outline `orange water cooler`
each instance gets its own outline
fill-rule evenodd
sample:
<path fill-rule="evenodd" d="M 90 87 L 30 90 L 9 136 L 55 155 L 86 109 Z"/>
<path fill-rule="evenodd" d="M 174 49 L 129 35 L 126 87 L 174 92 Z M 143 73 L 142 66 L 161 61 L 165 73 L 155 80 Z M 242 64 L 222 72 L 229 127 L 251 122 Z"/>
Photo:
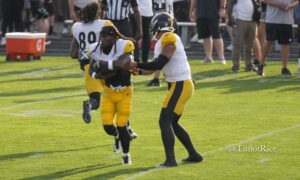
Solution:
<path fill-rule="evenodd" d="M 12 33 L 6 33 L 6 52 L 7 54 L 6 59 L 7 61 L 14 60 L 21 60 L 19 61 L 29 60 L 40 59 L 43 52 L 45 52 L 45 45 L 46 33 L 39 33 L 16 32 Z"/>

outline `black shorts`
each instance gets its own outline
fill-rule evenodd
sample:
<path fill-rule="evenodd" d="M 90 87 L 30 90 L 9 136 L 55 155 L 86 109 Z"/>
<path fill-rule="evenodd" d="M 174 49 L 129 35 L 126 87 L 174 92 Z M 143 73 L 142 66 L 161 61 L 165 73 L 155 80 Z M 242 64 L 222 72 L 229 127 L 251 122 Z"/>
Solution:
<path fill-rule="evenodd" d="M 214 19 L 198 18 L 196 24 L 197 24 L 198 38 L 201 39 L 205 39 L 211 36 L 212 36 L 213 39 L 219 39 L 221 38 L 220 34 L 219 23 L 219 19 Z"/>
<path fill-rule="evenodd" d="M 273 41 L 277 40 L 279 44 L 288 44 L 292 43 L 293 39 L 293 34 L 292 25 L 282 24 L 280 24 L 266 23 L 266 35 L 267 41 Z"/>
<path fill-rule="evenodd" d="M 51 2 L 44 2 L 44 6 L 47 11 L 49 14 L 49 16 L 53 16 L 54 14 L 54 10 L 53 3 Z"/>
<path fill-rule="evenodd" d="M 42 4 L 38 1 L 32 1 L 30 2 L 31 8 L 31 12 L 33 17 L 37 19 L 47 18 L 49 15 L 48 11 L 44 8 L 43 4 Z"/>

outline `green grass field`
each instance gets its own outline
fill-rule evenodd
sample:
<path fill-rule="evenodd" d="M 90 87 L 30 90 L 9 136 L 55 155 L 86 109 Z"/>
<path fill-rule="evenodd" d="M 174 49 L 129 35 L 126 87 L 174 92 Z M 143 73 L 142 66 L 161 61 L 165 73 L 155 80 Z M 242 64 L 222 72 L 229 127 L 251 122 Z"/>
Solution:
<path fill-rule="evenodd" d="M 121 165 L 121 154 L 115 155 L 112 150 L 113 138 L 105 134 L 101 124 L 99 111 L 93 112 L 91 124 L 86 124 L 81 120 L 82 103 L 87 97 L 84 85 L 83 75 L 79 68 L 77 62 L 66 57 L 45 57 L 42 61 L 24 62 L 5 62 L 4 57 L 0 57 L 0 179 L 157 179 L 273 179 L 300 179 L 300 75 L 296 74 L 292 77 L 280 77 L 280 62 L 269 62 L 266 68 L 266 77 L 260 77 L 252 72 L 241 72 L 233 75 L 230 71 L 230 65 L 223 66 L 219 64 L 207 65 L 201 64 L 198 59 L 190 61 L 193 73 L 193 77 L 196 82 L 194 95 L 188 103 L 180 121 L 189 132 L 195 146 L 204 156 L 204 162 L 197 164 L 180 164 L 175 168 L 154 168 L 164 160 L 164 153 L 159 131 L 158 120 L 161 104 L 167 89 L 165 83 L 160 87 L 145 87 L 146 83 L 150 80 L 152 76 L 143 76 L 133 77 L 135 88 L 132 113 L 130 118 L 132 127 L 139 135 L 137 140 L 132 141 L 131 148 L 132 166 Z M 182 145 L 176 140 L 175 147 L 176 157 L 178 161 L 188 155 Z M 297 66 L 296 61 L 290 61 L 289 65 L 290 71 L 297 72 Z"/>

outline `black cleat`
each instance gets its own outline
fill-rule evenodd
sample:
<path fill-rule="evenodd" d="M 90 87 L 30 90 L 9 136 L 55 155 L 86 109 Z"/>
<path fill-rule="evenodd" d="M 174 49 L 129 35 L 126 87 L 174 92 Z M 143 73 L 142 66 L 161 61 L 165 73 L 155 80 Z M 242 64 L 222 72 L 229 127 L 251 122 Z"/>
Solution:
<path fill-rule="evenodd" d="M 265 75 L 264 70 L 264 66 L 265 65 L 261 64 L 258 66 L 257 75 L 264 76 Z"/>
<path fill-rule="evenodd" d="M 174 161 L 166 161 L 158 166 L 162 167 L 175 167 L 179 165 L 177 164 L 176 160 L 172 160 Z"/>
<path fill-rule="evenodd" d="M 122 149 L 120 139 L 119 138 L 115 138 L 115 142 L 113 147 L 114 153 L 118 154 L 119 153 L 120 153 Z"/>
<path fill-rule="evenodd" d="M 132 161 L 131 160 L 130 155 L 126 155 L 122 156 L 122 164 L 125 165 L 132 165 Z"/>
<path fill-rule="evenodd" d="M 288 70 L 290 69 L 284 68 L 282 68 L 281 71 L 281 75 L 284 76 L 292 76 L 292 73 Z"/>
<path fill-rule="evenodd" d="M 182 162 L 187 163 L 197 163 L 203 161 L 203 157 L 199 154 L 198 154 L 194 156 L 190 156 L 184 159 L 182 159 Z"/>
<path fill-rule="evenodd" d="M 147 85 L 148 86 L 160 86 L 160 80 L 156 78 L 152 79 Z"/>
<path fill-rule="evenodd" d="M 139 136 L 134 132 L 133 131 L 130 127 L 127 127 L 128 132 L 129 134 L 130 140 L 131 140 L 135 139 Z"/>
<path fill-rule="evenodd" d="M 85 123 L 90 123 L 91 121 L 91 114 L 90 116 L 91 109 L 91 105 L 89 101 L 87 100 L 88 101 L 83 101 L 83 112 L 82 116 Z"/>

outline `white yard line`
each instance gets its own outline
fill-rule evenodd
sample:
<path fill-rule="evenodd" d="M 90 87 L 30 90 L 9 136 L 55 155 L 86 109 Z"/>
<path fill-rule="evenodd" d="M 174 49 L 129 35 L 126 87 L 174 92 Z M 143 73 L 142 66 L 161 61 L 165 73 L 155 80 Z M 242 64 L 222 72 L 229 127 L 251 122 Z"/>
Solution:
<path fill-rule="evenodd" d="M 255 136 L 241 141 L 234 144 L 226 145 L 222 147 L 202 153 L 203 156 L 226 150 L 231 147 L 234 146 L 236 146 L 244 144 L 269 136 L 279 133 L 291 130 L 292 129 L 298 128 L 300 127 L 300 123 L 284 128 L 271 131 L 266 132 L 266 133 Z M 160 167 L 152 167 L 154 168 L 144 171 L 140 172 L 125 179 L 128 180 L 133 180 L 143 176 L 151 173 L 160 169 L 162 168 Z"/>

